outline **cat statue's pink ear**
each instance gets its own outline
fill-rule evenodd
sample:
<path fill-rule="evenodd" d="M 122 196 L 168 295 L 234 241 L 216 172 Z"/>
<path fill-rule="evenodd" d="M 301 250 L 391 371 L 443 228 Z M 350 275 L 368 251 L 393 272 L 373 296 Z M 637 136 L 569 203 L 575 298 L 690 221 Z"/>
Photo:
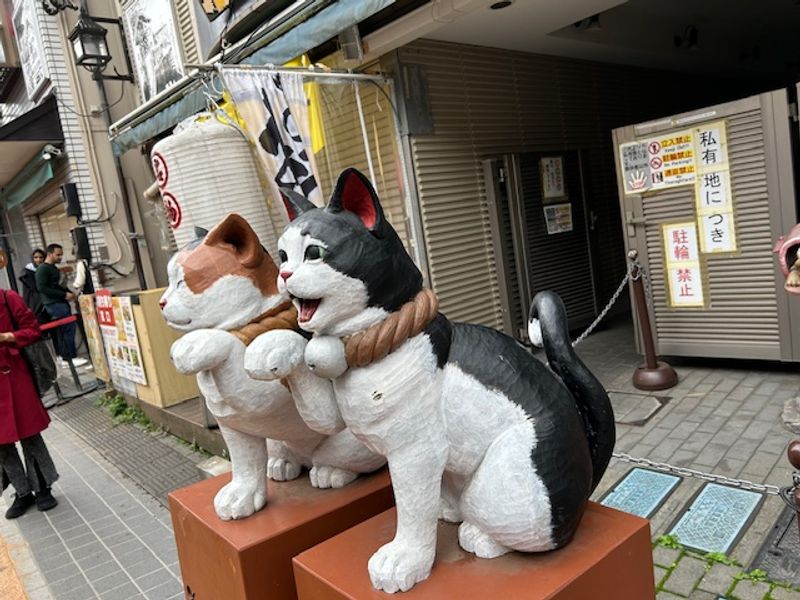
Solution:
<path fill-rule="evenodd" d="M 247 268 L 257 268 L 263 261 L 266 254 L 257 235 L 246 220 L 238 214 L 231 213 L 209 232 L 203 243 L 209 246 L 215 246 L 223 244 L 227 244 L 234 247 L 240 263 Z"/>
<path fill-rule="evenodd" d="M 353 168 L 348 168 L 340 174 L 327 211 L 335 213 L 344 210 L 357 215 L 367 229 L 373 232 L 377 231 L 383 224 L 384 216 L 376 193 L 372 185 L 365 175 Z"/>
<path fill-rule="evenodd" d="M 282 199 L 290 222 L 295 220 L 298 216 L 317 207 L 304 196 L 292 189 L 287 187 L 281 187 L 280 190 Z"/>

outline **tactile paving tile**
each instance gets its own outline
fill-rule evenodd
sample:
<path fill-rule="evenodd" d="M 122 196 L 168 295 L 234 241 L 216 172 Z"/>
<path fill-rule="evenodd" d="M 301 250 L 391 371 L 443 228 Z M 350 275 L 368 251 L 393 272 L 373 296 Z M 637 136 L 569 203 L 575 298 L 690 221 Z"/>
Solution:
<path fill-rule="evenodd" d="M 755 492 L 733 488 L 708 482 L 682 515 L 669 533 L 676 536 L 681 544 L 701 551 L 727 553 L 762 500 L 762 495 Z"/>
<path fill-rule="evenodd" d="M 648 519 L 659 507 L 680 482 L 680 477 L 640 468 L 634 468 L 625 475 L 600 501 L 603 505 L 621 510 Z"/>

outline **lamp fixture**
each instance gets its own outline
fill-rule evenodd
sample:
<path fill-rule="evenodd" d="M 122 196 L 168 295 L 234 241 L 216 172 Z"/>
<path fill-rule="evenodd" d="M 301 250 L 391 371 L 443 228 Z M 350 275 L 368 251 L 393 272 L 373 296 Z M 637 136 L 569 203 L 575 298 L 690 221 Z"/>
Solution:
<path fill-rule="evenodd" d="M 103 72 L 112 59 L 106 39 L 107 31 L 99 22 L 115 24 L 119 27 L 124 53 L 130 74 L 132 71 L 123 29 L 119 19 L 96 17 L 90 16 L 82 3 L 80 10 L 80 18 L 68 36 L 76 64 L 89 70 L 94 80 L 118 80 L 134 82 L 132 74 L 122 75 L 114 69 L 115 75 L 104 75 Z"/>

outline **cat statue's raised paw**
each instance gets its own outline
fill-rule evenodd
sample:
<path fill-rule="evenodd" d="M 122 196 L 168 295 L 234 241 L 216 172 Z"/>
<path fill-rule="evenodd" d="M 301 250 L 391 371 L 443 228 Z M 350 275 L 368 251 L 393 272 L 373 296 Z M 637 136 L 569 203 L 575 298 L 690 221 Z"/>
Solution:
<path fill-rule="evenodd" d="M 368 450 L 345 429 L 331 436 L 312 430 L 299 415 L 290 388 L 279 380 L 304 361 L 305 338 L 291 329 L 276 329 L 275 333 L 291 334 L 301 340 L 299 354 L 292 356 L 284 345 L 276 355 L 281 362 L 270 382 L 251 379 L 244 370 L 246 340 L 266 329 L 294 326 L 294 310 L 286 297 L 277 290 L 278 269 L 252 229 L 242 217 L 231 214 L 209 232 L 200 231 L 197 238 L 174 256 L 168 266 L 169 284 L 160 301 L 164 317 L 170 326 L 185 333 L 170 349 L 171 360 L 180 373 L 196 375 L 199 388 L 210 411 L 217 420 L 232 461 L 232 480 L 217 493 L 214 502 L 215 511 L 221 519 L 239 519 L 252 515 L 267 503 L 266 477 L 282 482 L 297 478 L 304 467 L 310 469 L 310 483 L 317 487 L 341 487 L 356 478 L 358 474 L 373 471 L 386 462 L 384 458 Z"/>
<path fill-rule="evenodd" d="M 486 327 L 451 322 L 437 311 L 432 292 L 422 289 L 422 276 L 385 217 L 374 189 L 362 174 L 350 168 L 341 174 L 328 206 L 321 210 L 296 194 L 284 195 L 292 220 L 279 240 L 280 266 L 279 290 L 293 299 L 301 329 L 314 335 L 304 348 L 304 363 L 287 375 L 301 416 L 313 429 L 330 434 L 347 427 L 366 447 L 387 457 L 397 505 L 396 537 L 374 554 L 367 565 L 373 586 L 387 592 L 405 591 L 429 576 L 435 557 L 438 516 L 461 521 L 458 536 L 462 549 L 488 559 L 513 550 L 532 552 L 553 550 L 569 542 L 578 526 L 588 498 L 609 462 L 615 439 L 613 412 L 604 388 L 575 355 L 569 342 L 564 306 L 554 293 L 540 293 L 531 308 L 541 327 L 542 339 L 553 373 L 510 338 Z M 258 369 L 272 332 L 247 349 L 246 364 Z"/>

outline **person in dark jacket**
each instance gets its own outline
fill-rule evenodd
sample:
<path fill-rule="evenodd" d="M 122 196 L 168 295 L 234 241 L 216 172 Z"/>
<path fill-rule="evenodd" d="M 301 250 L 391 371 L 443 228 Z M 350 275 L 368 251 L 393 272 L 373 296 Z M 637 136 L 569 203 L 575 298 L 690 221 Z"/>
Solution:
<path fill-rule="evenodd" d="M 35 277 L 37 288 L 47 313 L 52 320 L 62 319 L 71 315 L 71 310 L 69 302 L 75 298 L 75 294 L 64 287 L 60 284 L 61 273 L 57 266 L 63 260 L 63 247 L 58 244 L 49 244 L 44 262 L 37 268 Z M 76 324 L 72 322 L 59 328 L 60 336 L 62 343 L 58 345 L 61 356 L 65 359 L 74 359 L 77 355 L 75 341 Z"/>
<path fill-rule="evenodd" d="M 40 324 L 45 323 L 49 321 L 49 317 L 46 312 L 36 286 L 35 275 L 38 266 L 44 262 L 45 256 L 45 251 L 39 248 L 33 250 L 31 257 L 31 262 L 26 265 L 22 273 L 18 278 L 22 285 L 23 298 L 26 304 L 34 313 Z"/>
<path fill-rule="evenodd" d="M 49 415 L 43 406 L 27 364 L 19 351 L 24 347 L 38 340 L 41 334 L 39 326 L 34 315 L 17 293 L 10 290 L 0 290 L 0 413 L 3 417 L 0 421 L 0 493 L 10 484 L 16 492 L 15 499 L 5 514 L 6 518 L 11 519 L 21 516 L 35 503 L 41 512 L 57 506 L 57 500 L 52 496 L 51 487 L 59 476 L 41 434 L 50 422 Z M 15 446 L 16 441 L 21 443 L 24 460 L 24 466 Z"/>

